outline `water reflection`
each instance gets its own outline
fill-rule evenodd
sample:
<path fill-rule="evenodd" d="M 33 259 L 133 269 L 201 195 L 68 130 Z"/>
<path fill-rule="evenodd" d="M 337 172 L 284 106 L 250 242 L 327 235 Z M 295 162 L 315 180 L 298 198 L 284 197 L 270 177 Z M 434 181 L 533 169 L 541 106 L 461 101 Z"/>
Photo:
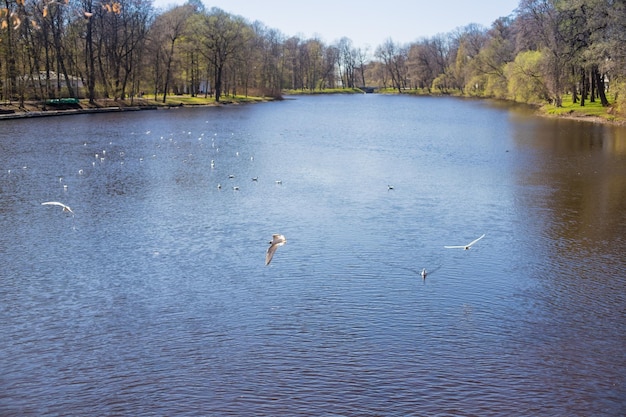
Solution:
<path fill-rule="evenodd" d="M 537 304 L 529 305 L 526 313 L 533 323 L 522 336 L 528 351 L 524 356 L 529 360 L 538 360 L 546 367 L 548 382 L 569 401 L 567 408 L 572 414 L 588 413 L 587 402 L 601 391 L 614 400 L 600 401 L 599 407 L 605 407 L 620 396 L 624 380 L 620 370 L 609 367 L 600 378 L 590 375 L 587 367 L 580 364 L 593 362 L 593 366 L 603 366 L 612 361 L 606 355 L 612 342 L 623 338 L 622 328 L 626 325 L 621 309 L 615 307 L 626 302 L 622 287 L 626 269 L 623 258 L 615 249 L 625 244 L 626 228 L 626 179 L 623 128 L 558 120 L 521 120 L 514 136 L 520 148 L 533 156 L 520 172 L 519 178 L 521 197 L 517 199 L 521 212 L 534 214 L 529 217 L 536 229 L 529 254 L 545 253 L 545 260 L 535 257 L 535 262 L 529 270 L 539 278 L 540 286 L 528 290 L 530 300 Z M 626 357 L 623 353 L 613 352 L 622 364 Z M 580 396 L 576 399 L 572 398 L 574 391 Z"/>
<path fill-rule="evenodd" d="M 534 120 L 524 124 L 516 132 L 516 140 L 521 148 L 532 153 L 532 166 L 525 169 L 519 182 L 547 188 L 541 198 L 532 202 L 531 206 L 543 208 L 555 218 L 550 223 L 554 229 L 550 240 L 564 242 L 563 249 L 575 251 L 580 248 L 600 244 L 618 244 L 626 232 L 623 213 L 626 206 L 626 179 L 622 149 L 625 140 L 619 136 L 624 129 L 614 127 L 557 120 Z"/>

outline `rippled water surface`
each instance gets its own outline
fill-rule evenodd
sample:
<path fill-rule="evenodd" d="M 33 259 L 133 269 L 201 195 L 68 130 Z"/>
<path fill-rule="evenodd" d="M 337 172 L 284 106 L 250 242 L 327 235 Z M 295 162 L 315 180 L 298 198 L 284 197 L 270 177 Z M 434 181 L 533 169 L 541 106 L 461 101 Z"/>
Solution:
<path fill-rule="evenodd" d="M 523 109 L 504 108 L 485 102 L 438 98 L 362 95 L 307 97 L 267 104 L 87 115 L 0 122 L 0 415 L 318 415 L 625 415 L 626 411 L 626 129 L 584 123 L 536 118 Z M 264 266 L 265 250 L 273 232 L 288 238 L 269 266 Z M 72 207 L 74 215 L 40 203 L 58 200 Z M 484 233 L 485 237 L 468 251 L 443 247 L 468 243 Z M 423 267 L 430 272 L 424 281 L 419 274 Z"/>

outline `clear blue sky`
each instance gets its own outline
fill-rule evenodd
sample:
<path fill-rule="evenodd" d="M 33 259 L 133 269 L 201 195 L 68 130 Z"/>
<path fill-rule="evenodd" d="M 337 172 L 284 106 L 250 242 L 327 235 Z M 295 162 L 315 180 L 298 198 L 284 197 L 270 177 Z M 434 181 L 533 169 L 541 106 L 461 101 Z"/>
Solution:
<path fill-rule="evenodd" d="M 371 1 L 314 0 L 303 2 L 296 0 L 202 0 L 207 8 L 217 7 L 229 13 L 242 16 L 251 22 L 258 20 L 270 28 L 277 29 L 287 36 L 297 35 L 303 38 L 318 37 L 329 45 L 344 36 L 351 39 L 355 47 L 363 47 L 370 46 L 370 52 L 389 38 L 398 43 L 409 43 L 423 37 L 430 37 L 439 33 L 446 33 L 471 23 L 477 23 L 487 27 L 499 17 L 510 15 L 519 4 L 519 0 L 389 0 Z M 183 4 L 187 0 L 155 0 L 155 6 L 161 8 Z"/>

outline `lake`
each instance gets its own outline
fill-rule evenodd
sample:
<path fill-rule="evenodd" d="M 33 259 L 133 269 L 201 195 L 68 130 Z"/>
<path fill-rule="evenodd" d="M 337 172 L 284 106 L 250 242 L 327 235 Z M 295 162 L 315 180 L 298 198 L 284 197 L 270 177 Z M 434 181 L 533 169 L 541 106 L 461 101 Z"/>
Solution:
<path fill-rule="evenodd" d="M 295 97 L 270 103 L 0 121 L 0 415 L 310 416 L 507 415 L 626 415 L 626 128 L 536 117 L 525 107 L 462 99 L 375 95 Z M 265 267 L 265 252 L 274 233 L 284 234 L 287 240 Z M 55 200 L 70 206 L 74 214 L 41 203 Z M 468 243 L 485 234 L 470 250 L 444 248 Z"/>

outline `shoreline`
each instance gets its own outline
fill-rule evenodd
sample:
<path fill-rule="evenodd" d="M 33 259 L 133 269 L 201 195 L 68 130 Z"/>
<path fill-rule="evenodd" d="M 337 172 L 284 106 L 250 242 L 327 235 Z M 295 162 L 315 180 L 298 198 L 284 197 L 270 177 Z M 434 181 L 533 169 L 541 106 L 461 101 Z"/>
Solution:
<path fill-rule="evenodd" d="M 39 102 L 26 102 L 23 107 L 19 107 L 18 103 L 0 104 L 0 121 L 5 120 L 26 119 L 30 118 L 64 116 L 68 115 L 102 113 L 134 111 L 159 110 L 164 110 L 183 107 L 211 107 L 229 105 L 245 104 L 255 102 L 266 102 L 272 100 L 267 98 L 248 98 L 244 99 L 234 98 L 228 98 L 218 103 L 213 101 L 197 102 L 190 102 L 186 103 L 180 100 L 176 100 L 176 95 L 166 103 L 159 102 L 152 100 L 141 99 L 127 100 L 120 100 L 106 99 L 96 100 L 94 104 L 89 104 L 86 100 L 82 100 L 77 104 L 69 105 L 65 104 L 59 105 L 52 105 Z"/>
<path fill-rule="evenodd" d="M 0 120 L 8 120 L 23 119 L 43 117 L 49 117 L 81 114 L 102 113 L 116 112 L 133 111 L 138 111 L 156 109 L 156 107 L 152 108 L 144 107 L 104 107 L 102 108 L 90 108 L 49 110 L 31 111 L 22 111 L 11 113 L 0 114 Z"/>
<path fill-rule="evenodd" d="M 73 104 L 52 105 L 39 102 L 25 102 L 21 108 L 18 103 L 0 104 L 0 120 L 5 120 L 24 119 L 42 117 L 49 117 L 82 114 L 133 111 L 158 109 L 158 105 L 144 101 L 138 101 L 131 104 L 129 101 L 97 100 L 95 104 L 91 104 L 84 102 Z"/>
<path fill-rule="evenodd" d="M 561 119 L 598 124 L 610 126 L 615 126 L 622 127 L 626 126 L 626 119 L 619 118 L 617 117 L 611 120 L 603 117 L 574 112 L 570 113 L 555 114 L 551 114 L 540 109 L 535 112 L 538 116 L 547 118 L 556 119 Z"/>
<path fill-rule="evenodd" d="M 272 101 L 272 99 L 249 99 L 240 100 L 236 98 L 217 102 L 186 103 L 171 98 L 168 104 L 144 99 L 135 99 L 131 102 L 127 100 L 118 100 L 108 99 L 96 100 L 95 105 L 82 102 L 74 106 L 47 106 L 39 102 L 26 102 L 22 108 L 16 103 L 0 104 L 0 120 L 11 120 L 84 114 L 155 110 L 164 110 L 183 107 L 208 107 L 243 104 Z M 555 119 L 563 119 L 575 121 L 622 127 L 626 126 L 626 119 L 617 117 L 611 120 L 603 117 L 572 111 L 568 113 L 555 114 L 542 110 L 542 106 L 527 105 L 536 108 L 534 113 L 540 117 Z M 322 92 L 318 94 L 335 94 Z"/>

